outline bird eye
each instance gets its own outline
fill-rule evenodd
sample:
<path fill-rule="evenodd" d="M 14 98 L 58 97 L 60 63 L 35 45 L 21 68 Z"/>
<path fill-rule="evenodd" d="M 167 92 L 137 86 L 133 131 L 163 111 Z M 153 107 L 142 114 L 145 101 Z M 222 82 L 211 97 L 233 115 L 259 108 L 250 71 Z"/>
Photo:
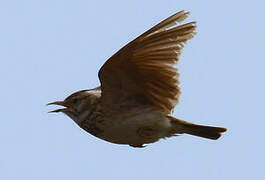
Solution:
<path fill-rule="evenodd" d="M 72 103 L 75 104 L 77 103 L 78 99 L 76 98 L 74 99 L 73 99 Z"/>

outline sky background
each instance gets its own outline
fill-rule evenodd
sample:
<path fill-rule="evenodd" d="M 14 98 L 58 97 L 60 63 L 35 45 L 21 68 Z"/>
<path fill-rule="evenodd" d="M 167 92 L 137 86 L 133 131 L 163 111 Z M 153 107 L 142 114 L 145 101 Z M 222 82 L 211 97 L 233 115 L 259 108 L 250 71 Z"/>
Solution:
<path fill-rule="evenodd" d="M 265 115 L 265 62 L 264 33 L 265 1 L 230 0 L 216 1 L 178 1 L 174 0 L 152 1 L 135 0 L 129 1 L 41 0 L 9 0 L 0 2 L 0 81 L 1 85 L 0 98 L 0 180 L 7 180 L 59 180 L 87 179 L 100 180 L 106 179 L 125 180 L 147 179 L 158 180 L 186 180 L 201 179 L 205 180 L 242 179 L 263 179 L 265 175 L 265 143 L 264 139 Z M 184 135 L 157 142 L 141 149 L 109 143 L 94 137 L 81 129 L 71 120 L 63 114 L 48 114 L 47 112 L 57 107 L 46 107 L 47 102 L 62 100 L 70 94 L 81 89 L 92 88 L 99 85 L 97 73 L 102 64 L 113 54 L 123 46 L 165 18 L 183 9 L 191 11 L 191 15 L 186 22 L 197 20 L 198 24 L 197 35 L 186 46 L 177 66 L 181 74 L 180 78 L 182 91 L 179 105 L 175 107 L 174 116 L 196 123 L 227 127 L 228 131 L 217 141 L 210 140 Z"/>

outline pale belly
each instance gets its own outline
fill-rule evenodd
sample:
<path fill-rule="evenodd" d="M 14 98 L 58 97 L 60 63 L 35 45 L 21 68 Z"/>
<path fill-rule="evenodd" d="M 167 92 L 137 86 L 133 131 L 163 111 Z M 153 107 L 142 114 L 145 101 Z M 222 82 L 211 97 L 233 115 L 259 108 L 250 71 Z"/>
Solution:
<path fill-rule="evenodd" d="M 99 138 L 103 139 L 107 141 L 119 144 L 129 144 L 135 146 L 140 146 L 143 144 L 151 143 L 155 142 L 161 138 L 163 138 L 167 136 L 171 126 L 169 119 L 164 115 L 159 112 L 146 109 L 148 110 L 140 110 L 137 114 L 137 112 L 133 114 L 127 113 L 123 115 L 119 114 L 119 116 L 114 116 L 109 119 L 105 119 L 104 126 L 104 132 L 99 135 Z"/>

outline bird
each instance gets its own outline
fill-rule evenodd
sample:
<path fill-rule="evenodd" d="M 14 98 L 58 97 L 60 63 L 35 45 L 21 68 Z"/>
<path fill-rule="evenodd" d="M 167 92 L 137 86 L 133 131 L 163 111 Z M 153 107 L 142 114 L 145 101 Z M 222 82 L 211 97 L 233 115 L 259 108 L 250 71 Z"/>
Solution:
<path fill-rule="evenodd" d="M 182 134 L 186 134 L 214 140 L 218 139 L 227 128 L 217 127 L 192 123 L 179 119 L 171 115 L 175 106 L 179 100 L 180 91 L 178 70 L 174 66 L 178 61 L 183 48 L 187 41 L 194 37 L 196 33 L 196 21 L 185 23 L 181 22 L 187 18 L 190 13 L 183 10 L 172 15 L 145 32 L 123 47 L 107 60 L 99 70 L 98 75 L 100 82 L 100 86 L 91 89 L 81 90 L 72 94 L 62 101 L 55 101 L 47 105 L 59 105 L 63 107 L 52 111 L 50 113 L 61 112 L 65 114 L 69 117 L 81 128 L 94 136 L 111 143 L 127 145 L 138 148 L 144 147 L 148 144 L 157 142 L 157 141 Z"/>

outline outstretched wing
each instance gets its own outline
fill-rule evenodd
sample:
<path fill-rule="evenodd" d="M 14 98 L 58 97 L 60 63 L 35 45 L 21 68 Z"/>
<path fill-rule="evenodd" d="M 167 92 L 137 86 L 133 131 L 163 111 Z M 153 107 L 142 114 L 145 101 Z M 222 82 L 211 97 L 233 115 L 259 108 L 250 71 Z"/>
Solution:
<path fill-rule="evenodd" d="M 194 36 L 196 27 L 196 22 L 192 22 L 181 25 L 177 24 L 189 16 L 189 12 L 181 11 L 163 21 L 144 33 L 121 49 L 108 60 L 102 67 L 99 72 L 99 78 L 101 82 L 102 96 L 102 103 L 109 108 L 116 108 L 118 109 L 130 102 L 149 104 L 159 109 L 164 113 L 169 114 L 177 103 L 180 93 L 180 89 L 178 85 L 178 71 L 173 66 L 178 60 L 185 42 Z"/>

